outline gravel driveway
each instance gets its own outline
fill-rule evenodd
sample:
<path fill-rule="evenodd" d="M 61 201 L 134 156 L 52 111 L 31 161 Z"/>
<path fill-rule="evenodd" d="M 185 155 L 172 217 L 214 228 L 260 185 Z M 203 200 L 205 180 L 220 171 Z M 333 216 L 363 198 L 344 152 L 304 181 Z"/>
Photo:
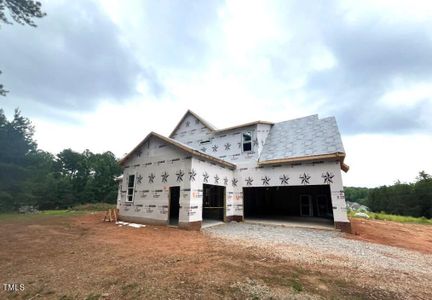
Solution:
<path fill-rule="evenodd" d="M 397 294 L 404 298 L 412 292 L 419 290 L 429 295 L 432 300 L 432 255 L 424 254 L 417 252 L 394 247 L 355 240 L 345 238 L 345 234 L 337 231 L 332 231 L 259 225 L 253 224 L 232 222 L 225 224 L 205 229 L 204 233 L 214 237 L 221 238 L 227 241 L 234 241 L 247 247 L 256 247 L 257 251 L 261 251 L 265 254 L 296 262 L 301 266 L 315 267 L 319 270 L 332 270 L 338 272 L 345 273 L 347 280 L 357 280 L 364 284 L 378 284 L 380 288 Z"/>

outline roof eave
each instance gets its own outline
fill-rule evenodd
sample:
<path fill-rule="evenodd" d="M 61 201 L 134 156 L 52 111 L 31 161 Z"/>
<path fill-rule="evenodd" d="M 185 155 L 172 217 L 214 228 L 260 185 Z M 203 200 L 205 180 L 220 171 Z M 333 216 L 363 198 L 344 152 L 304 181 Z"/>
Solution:
<path fill-rule="evenodd" d="M 223 132 L 240 128 L 251 126 L 259 124 L 274 125 L 274 123 L 266 121 L 264 121 L 258 120 L 260 121 L 255 121 L 238 125 L 225 128 L 221 129 L 215 130 L 215 133 L 218 133 Z"/>
<path fill-rule="evenodd" d="M 341 152 L 337 152 L 335 153 L 323 154 L 297 157 L 277 159 L 267 160 L 263 161 L 259 161 L 258 164 L 260 166 L 266 166 L 278 164 L 291 164 L 301 162 L 309 162 L 319 160 L 329 160 L 334 159 L 339 160 L 341 165 L 341 169 L 345 172 L 349 171 L 349 166 L 347 165 L 343 162 L 345 158 L 345 153 Z"/>

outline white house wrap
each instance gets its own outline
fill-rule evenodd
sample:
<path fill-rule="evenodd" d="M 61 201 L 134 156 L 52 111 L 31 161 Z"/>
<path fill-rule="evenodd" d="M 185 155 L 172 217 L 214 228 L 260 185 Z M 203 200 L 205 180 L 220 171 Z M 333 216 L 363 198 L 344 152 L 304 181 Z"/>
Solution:
<path fill-rule="evenodd" d="M 347 172 L 348 166 L 344 163 L 345 153 L 336 122 L 333 117 L 320 119 L 315 115 L 274 124 L 269 122 L 258 121 L 229 128 L 218 130 L 191 111 L 187 111 L 170 136 L 166 137 L 152 132 L 120 162 L 123 168 L 123 175 L 119 185 L 118 207 L 121 219 L 136 222 L 154 224 L 171 224 L 186 228 L 199 229 L 203 220 L 212 219 L 227 221 L 241 221 L 247 217 L 288 216 L 326 218 L 334 221 L 335 227 L 344 230 L 349 230 L 341 173 L 341 169 Z"/>

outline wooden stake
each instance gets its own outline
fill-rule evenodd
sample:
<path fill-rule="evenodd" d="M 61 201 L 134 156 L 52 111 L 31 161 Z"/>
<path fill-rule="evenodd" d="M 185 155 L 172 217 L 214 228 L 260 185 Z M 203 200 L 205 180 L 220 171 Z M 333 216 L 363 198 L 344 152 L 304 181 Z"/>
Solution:
<path fill-rule="evenodd" d="M 107 210 L 103 221 L 111 222 L 115 221 L 116 223 L 118 220 L 118 209 L 116 208 L 112 209 L 109 209 Z"/>

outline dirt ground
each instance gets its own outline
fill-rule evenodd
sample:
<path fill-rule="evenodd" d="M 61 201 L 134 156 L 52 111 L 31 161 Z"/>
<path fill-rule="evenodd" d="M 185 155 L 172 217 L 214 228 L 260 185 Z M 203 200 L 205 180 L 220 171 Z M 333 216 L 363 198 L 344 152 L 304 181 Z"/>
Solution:
<path fill-rule="evenodd" d="M 210 237 L 199 232 L 187 231 L 166 227 L 148 226 L 144 228 L 119 227 L 112 223 L 102 223 L 103 214 L 98 213 L 71 217 L 59 216 L 34 216 L 30 218 L 6 219 L 0 221 L 0 266 L 1 299 L 195 299 L 259 299 L 263 298 L 290 299 L 392 299 L 401 297 L 384 291 L 381 287 L 367 284 L 346 274 L 355 272 L 355 268 L 340 270 L 314 265 L 302 266 L 274 255 L 270 252 Z M 367 235 L 368 224 L 354 222 L 359 234 L 356 239 L 374 239 L 374 234 Z M 4 283 L 24 284 L 25 290 L 17 292 L 4 291 Z M 427 299 L 425 295 L 413 290 L 407 298 Z"/>
<path fill-rule="evenodd" d="M 374 220 L 352 219 L 351 222 L 353 235 L 347 235 L 348 238 L 360 240 L 403 248 L 418 251 L 424 253 L 432 254 L 432 226 L 428 225 L 416 224 L 400 223 L 388 221 Z"/>

